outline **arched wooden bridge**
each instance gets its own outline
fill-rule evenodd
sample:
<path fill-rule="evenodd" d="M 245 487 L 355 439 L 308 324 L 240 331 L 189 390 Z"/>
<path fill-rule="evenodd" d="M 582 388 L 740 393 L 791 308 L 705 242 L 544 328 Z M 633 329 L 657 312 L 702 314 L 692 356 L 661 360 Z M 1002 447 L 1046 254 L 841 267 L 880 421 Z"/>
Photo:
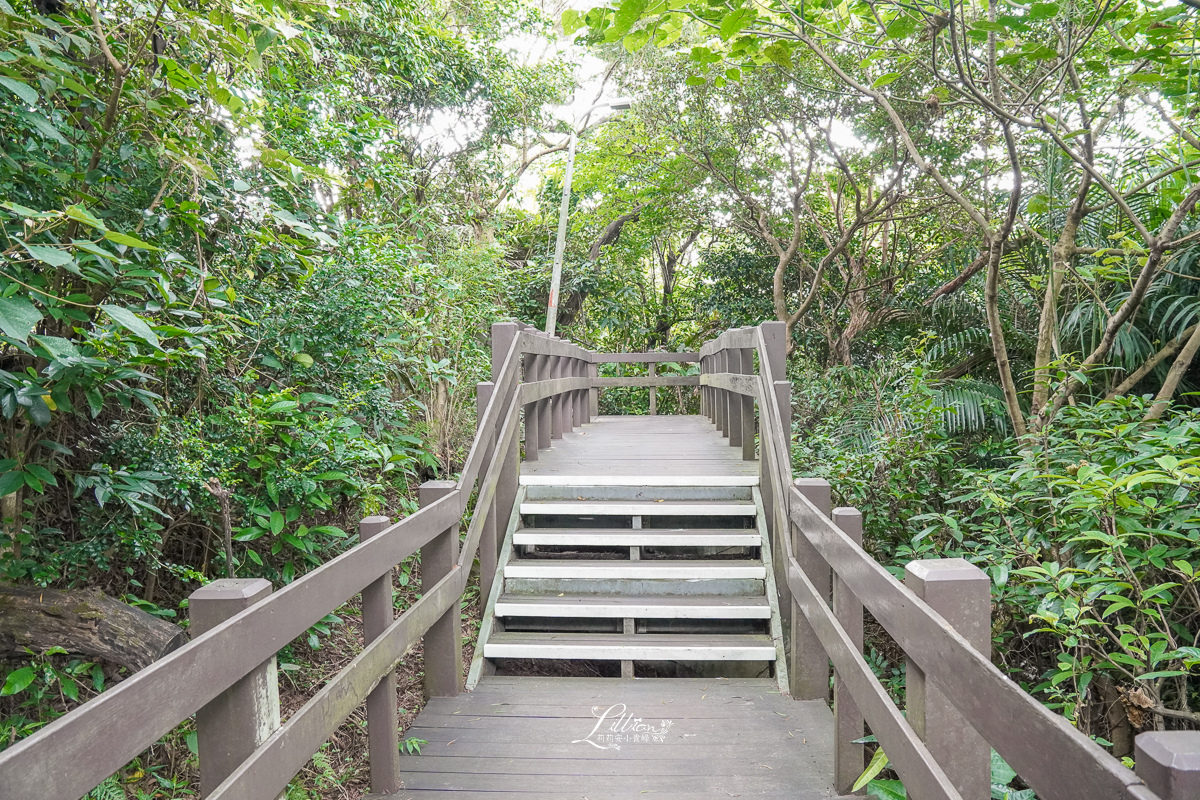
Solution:
<path fill-rule="evenodd" d="M 829 484 L 793 478 L 790 463 L 790 385 L 785 381 L 783 323 L 727 331 L 697 353 L 597 354 L 512 322 L 492 328 L 493 381 L 479 386 L 479 427 L 460 479 L 423 485 L 420 511 L 396 523 L 380 517 L 363 520 L 359 545 L 277 592 L 264 580 L 219 580 L 192 595 L 190 643 L 0 754 L 0 799 L 77 800 L 191 715 L 197 724 L 203 798 L 274 799 L 356 707 L 367 706 L 372 790 L 379 796 L 402 798 L 793 798 L 803 800 L 847 794 L 865 766 L 863 736 L 869 729 L 916 800 L 981 800 L 992 796 L 988 767 L 993 747 L 1042 800 L 1197 800 L 1200 796 L 1200 733 L 1158 732 L 1138 737 L 1136 774 L 1024 692 L 990 662 L 990 593 L 987 575 L 962 559 L 913 562 L 901 583 L 862 550 L 859 512 L 832 506 Z M 357 593 L 362 595 L 365 649 L 299 710 L 280 721 L 274 654 Z M 598 393 L 616 387 L 699 387 L 700 416 L 597 416 Z M 428 703 L 407 735 L 426 740 L 420 755 L 400 755 L 394 669 L 409 648 L 422 640 Z M 907 655 L 907 709 L 898 709 L 862 657 L 864 606 Z M 459 601 L 476 560 L 487 605 L 473 664 L 464 676 Z M 420 550 L 423 596 L 396 618 L 392 603 L 392 568 Z M 647 364 L 645 376 L 599 377 L 599 364 Z M 654 364 L 699 362 L 698 375 L 656 374 Z"/>

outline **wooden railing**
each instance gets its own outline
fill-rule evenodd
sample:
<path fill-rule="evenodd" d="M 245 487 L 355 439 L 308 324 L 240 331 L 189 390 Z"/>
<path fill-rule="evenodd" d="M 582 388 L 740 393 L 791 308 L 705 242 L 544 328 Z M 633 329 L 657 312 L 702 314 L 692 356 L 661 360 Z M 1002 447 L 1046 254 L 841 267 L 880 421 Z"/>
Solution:
<path fill-rule="evenodd" d="M 853 509 L 830 509 L 830 486 L 822 481 L 793 481 L 790 463 L 791 408 L 782 322 L 728 331 L 696 353 L 596 354 L 516 323 L 492 326 L 492 381 L 478 385 L 479 427 L 458 481 L 432 481 L 420 487 L 420 511 L 397 523 L 377 516 L 362 520 L 358 545 L 276 592 L 264 579 L 218 580 L 191 595 L 192 641 L 0 754 L 0 799 L 76 800 L 192 715 L 196 715 L 202 797 L 253 800 L 276 797 L 354 709 L 366 705 L 372 791 L 391 794 L 401 787 L 394 669 L 409 648 L 422 639 L 427 695 L 455 695 L 462 687 L 460 600 L 478 552 L 483 597 L 495 578 L 498 544 L 514 515 L 520 453 L 531 461 L 556 438 L 596 416 L 600 389 L 615 386 L 699 385 L 702 410 L 749 460 L 758 457 L 763 500 L 788 636 L 787 665 L 792 695 L 801 699 L 827 699 L 832 661 L 836 736 L 836 788 L 843 793 L 862 770 L 865 719 L 915 800 L 985 797 L 990 743 L 1044 799 L 1196 800 L 1198 770 L 1188 771 L 1179 751 L 1200 752 L 1194 735 L 1144 734 L 1138 738 L 1138 774 L 1134 774 L 999 672 L 985 655 L 989 642 L 987 577 L 960 560 L 914 562 L 903 585 L 861 549 L 861 516 Z M 277 652 L 356 594 L 362 594 L 365 649 L 301 708 L 280 724 L 274 660 Z M 864 605 L 909 657 L 907 719 L 893 703 L 862 657 Z M 701 375 L 598 378 L 597 363 L 698 361 Z M 392 569 L 419 550 L 422 563 L 422 597 L 396 618 L 392 602 Z M 471 509 L 465 538 L 457 526 Z"/>
<path fill-rule="evenodd" d="M 990 651 L 990 579 L 977 567 L 961 559 L 929 560 L 910 563 L 902 584 L 861 548 L 861 515 L 852 508 L 831 509 L 830 485 L 823 480 L 793 480 L 790 462 L 791 424 L 790 385 L 784 379 L 784 323 L 771 322 L 726 332 L 701 348 L 702 410 L 748 459 L 755 449 L 753 411 L 757 407 L 761 486 L 776 565 L 787 573 L 779 583 L 781 610 L 789 617 L 787 659 L 792 695 L 799 699 L 827 699 L 832 675 L 835 734 L 835 790 L 845 794 L 864 769 L 863 724 L 868 724 L 912 798 L 919 800 L 976 800 L 990 796 L 990 748 L 994 748 L 1042 800 L 1179 800 L 1200 798 L 1200 732 L 1146 732 L 1137 738 L 1137 772 L 1131 771 L 1061 717 L 1042 705 L 994 666 L 986 654 Z M 907 716 L 901 713 L 863 658 L 863 606 L 907 655 Z"/>
<path fill-rule="evenodd" d="M 275 592 L 263 579 L 216 580 L 190 597 L 193 639 L 186 645 L 0 753 L 0 799 L 77 800 L 192 715 L 196 715 L 202 797 L 259 800 L 277 796 L 354 709 L 366 703 L 373 792 L 388 793 L 401 788 L 394 669 L 409 648 L 423 639 L 427 694 L 452 696 L 462 687 L 460 601 L 478 550 L 485 597 L 495 572 L 497 541 L 510 519 L 516 494 L 522 405 L 526 410 L 526 455 L 534 454 L 554 436 L 589 419 L 592 354 L 567 342 L 544 336 L 514 322 L 493 325 L 493 381 L 480 385 L 479 428 L 458 481 L 434 481 L 421 486 L 419 511 L 395 524 L 380 516 L 362 521 L 359 545 Z M 277 652 L 358 593 L 362 593 L 365 648 L 302 707 L 280 725 L 274 661 Z M 397 618 L 392 603 L 392 569 L 420 550 L 422 563 L 422 596 Z M 473 497 L 474 507 L 460 548 L 459 524 Z"/>

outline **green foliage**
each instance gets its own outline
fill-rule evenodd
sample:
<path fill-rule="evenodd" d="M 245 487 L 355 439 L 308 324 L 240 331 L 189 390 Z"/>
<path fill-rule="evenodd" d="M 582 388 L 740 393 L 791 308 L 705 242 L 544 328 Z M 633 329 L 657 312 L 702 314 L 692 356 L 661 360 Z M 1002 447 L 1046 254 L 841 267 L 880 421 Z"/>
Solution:
<path fill-rule="evenodd" d="M 960 470 L 953 481 L 961 489 L 943 511 L 923 514 L 911 520 L 927 526 L 898 551 L 899 559 L 960 556 L 979 564 L 991 575 L 1006 663 L 1028 675 L 1032 664 L 1022 663 L 1026 650 L 1010 637 L 1036 638 L 1046 655 L 1037 660 L 1032 690 L 1073 720 L 1096 697 L 1095 682 L 1100 676 L 1145 693 L 1156 707 L 1186 708 L 1195 703 L 1200 689 L 1195 680 L 1200 661 L 1195 634 L 1200 608 L 1196 593 L 1200 546 L 1200 512 L 1196 492 L 1200 469 L 1200 414 L 1183 412 L 1156 426 L 1140 424 L 1146 403 L 1135 398 L 1066 410 L 1060 426 L 1024 443 L 1014 459 L 992 470 Z"/>

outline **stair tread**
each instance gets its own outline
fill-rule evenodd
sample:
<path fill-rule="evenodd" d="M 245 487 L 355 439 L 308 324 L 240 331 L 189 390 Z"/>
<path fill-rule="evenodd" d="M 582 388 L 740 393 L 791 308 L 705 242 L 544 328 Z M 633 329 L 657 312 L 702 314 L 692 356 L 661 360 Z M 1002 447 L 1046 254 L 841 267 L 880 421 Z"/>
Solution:
<path fill-rule="evenodd" d="M 609 596 L 585 595 L 530 595 L 506 593 L 499 597 L 494 607 L 494 614 L 499 617 L 577 618 L 613 618 L 717 620 L 769 619 L 771 610 L 766 596 L 698 596 L 674 595 L 648 596 L 619 595 Z"/>
<path fill-rule="evenodd" d="M 521 503 L 520 514 L 601 515 L 624 516 L 628 515 L 655 516 L 753 516 L 756 512 L 755 503 L 733 500 L 682 500 L 644 501 L 612 500 L 547 500 L 543 501 L 528 501 Z"/>
<path fill-rule="evenodd" d="M 764 596 L 751 596 L 649 595 L 645 596 L 633 595 L 567 595 L 561 596 L 527 595 L 506 593 L 499 596 L 498 603 L 517 603 L 535 605 L 547 605 L 569 603 L 576 603 L 584 605 L 613 605 L 700 606 L 715 605 L 737 607 L 769 607 L 768 599 Z"/>
<path fill-rule="evenodd" d="M 604 544 L 633 545 L 643 542 L 663 545 L 696 543 L 701 544 L 723 544 L 752 545 L 762 542 L 757 529 L 644 529 L 580 528 L 556 528 L 523 528 L 514 532 L 514 544 Z"/>
<path fill-rule="evenodd" d="M 776 659 L 773 638 L 765 634 L 608 634 L 495 632 L 485 646 L 485 656 L 491 658 L 621 659 L 638 660 L 742 660 L 767 661 Z"/>
<path fill-rule="evenodd" d="M 515 578 L 564 577 L 648 579 L 661 577 L 691 579 L 728 577 L 765 578 L 765 567 L 760 560 L 670 560 L 664 559 L 642 560 L 540 559 L 513 559 L 505 568 L 505 576 Z"/>
<path fill-rule="evenodd" d="M 764 645 L 774 646 L 769 634 L 741 633 L 674 634 L 643 634 L 552 632 L 504 632 L 494 632 L 488 641 L 493 643 L 540 642 L 591 644 L 647 644 L 677 646 L 700 646 Z"/>
<path fill-rule="evenodd" d="M 601 559 L 570 559 L 514 558 L 509 562 L 509 566 L 547 566 L 598 567 L 623 566 L 647 571 L 662 567 L 715 568 L 753 566 L 763 566 L 760 559 L 649 559 L 639 560 Z"/>

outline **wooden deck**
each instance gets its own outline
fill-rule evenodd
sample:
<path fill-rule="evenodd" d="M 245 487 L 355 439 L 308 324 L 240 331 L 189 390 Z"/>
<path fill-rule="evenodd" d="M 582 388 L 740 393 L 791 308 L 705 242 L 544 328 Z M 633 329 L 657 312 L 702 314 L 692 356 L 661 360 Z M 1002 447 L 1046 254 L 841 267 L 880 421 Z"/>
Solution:
<path fill-rule="evenodd" d="M 833 797 L 833 720 L 829 708 L 821 701 L 798 702 L 781 694 L 778 679 L 521 677 L 494 674 L 482 677 L 474 690 L 452 698 L 432 698 L 406 735 L 427 741 L 420 755 L 402 758 L 403 790 L 394 798 L 522 798 L 566 800 L 611 800 L 652 797 L 668 800 L 745 797 L 809 800 Z M 524 516 L 585 514 L 754 516 L 756 506 L 748 499 L 758 481 L 758 462 L 746 462 L 706 418 L 697 416 L 603 416 L 554 442 L 534 460 L 522 463 L 520 481 L 530 491 L 561 499 L 523 502 Z M 597 659 L 597 642 L 610 644 L 615 658 L 712 662 L 722 657 L 716 647 L 737 645 L 745 638 L 765 652 L 756 657 L 768 663 L 775 655 L 770 636 L 647 634 L 628 628 L 626 634 L 491 632 L 488 648 L 497 654 L 508 641 L 547 640 L 546 648 L 587 649 Z M 604 606 L 587 612 L 603 617 L 771 617 L 768 596 L 664 599 L 551 594 L 509 598 L 577 617 L 575 605 Z M 766 578 L 762 561 L 591 561 L 544 560 L 512 561 L 504 567 L 504 579 L 535 578 L 543 572 L 561 578 L 609 568 L 617 579 L 634 570 L 655 578 L 701 581 L 709 571 L 743 570 L 747 579 Z M 756 529 L 642 530 L 636 527 L 619 531 L 590 528 L 522 528 L 517 533 L 534 544 L 576 544 L 588 536 L 608 542 L 639 536 L 710 537 L 723 535 L 760 538 Z M 655 651 L 689 642 L 703 644 L 698 653 Z M 687 614 L 688 601 L 709 611 Z M 575 657 L 555 650 L 544 658 Z M 731 493 L 747 500 L 715 500 Z"/>
<path fill-rule="evenodd" d="M 630 800 L 643 797 L 698 800 L 749 797 L 806 800 L 832 797 L 832 715 L 823 701 L 795 701 L 780 694 L 774 680 L 529 678 L 485 676 L 474 691 L 454 698 L 432 698 L 407 734 L 427 741 L 420 755 L 401 758 L 405 788 L 393 797 L 403 800 L 478 800 L 501 797 L 572 800 Z M 636 731 L 631 717 L 641 720 Z"/>
<path fill-rule="evenodd" d="M 521 480 L 522 485 L 554 484 L 559 485 L 635 485 L 638 480 L 660 486 L 673 485 L 697 486 L 712 482 L 721 485 L 756 485 L 758 481 L 758 461 L 742 461 L 740 448 L 731 447 L 708 419 L 702 416 L 602 416 L 553 442 L 550 449 L 539 451 L 538 460 L 522 463 Z"/>

